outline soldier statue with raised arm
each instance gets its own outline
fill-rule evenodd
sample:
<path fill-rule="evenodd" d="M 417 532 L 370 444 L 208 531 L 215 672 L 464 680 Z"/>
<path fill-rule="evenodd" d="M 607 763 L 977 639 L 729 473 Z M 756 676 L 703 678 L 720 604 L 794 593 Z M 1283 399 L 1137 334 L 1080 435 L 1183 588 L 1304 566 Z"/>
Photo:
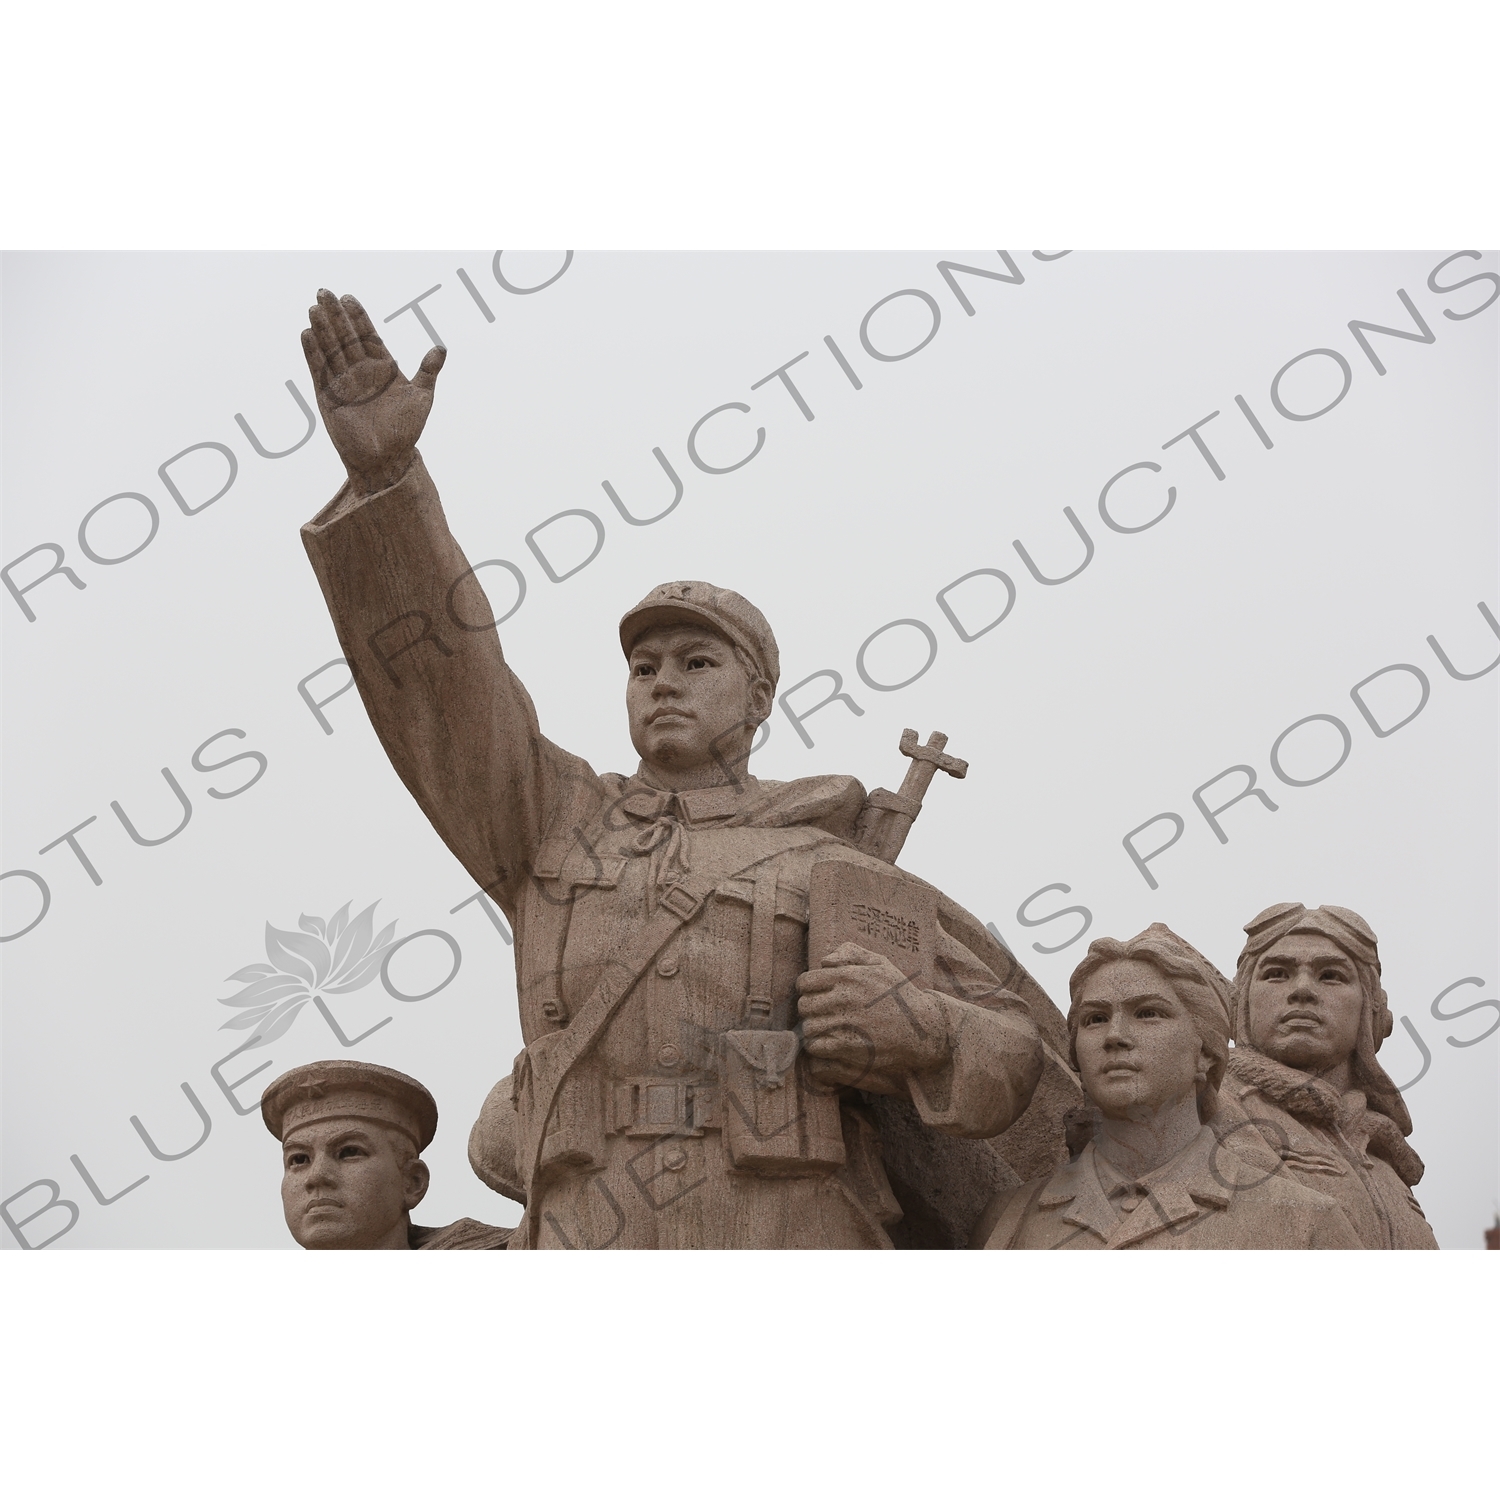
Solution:
<path fill-rule="evenodd" d="M 488 1099 L 470 1138 L 470 1161 L 487 1184 L 527 1206 L 510 1248 L 955 1247 L 993 1193 L 1062 1161 L 1062 1113 L 1077 1100 L 1059 1015 L 1029 976 L 972 915 L 891 864 L 934 767 L 955 770 L 938 743 L 902 746 L 917 758 L 904 792 L 871 794 L 846 775 L 764 783 L 745 771 L 754 732 L 771 711 L 779 668 L 776 641 L 762 613 L 734 591 L 694 580 L 659 585 L 621 620 L 619 640 L 629 665 L 625 707 L 640 765 L 633 775 L 602 774 L 544 737 L 530 696 L 505 661 L 484 593 L 449 528 L 417 446 L 446 352 L 434 347 L 408 382 L 355 298 L 320 291 L 302 339 L 325 424 L 349 479 L 302 535 L 371 720 L 395 768 L 447 846 L 512 923 L 524 1052 Z"/>

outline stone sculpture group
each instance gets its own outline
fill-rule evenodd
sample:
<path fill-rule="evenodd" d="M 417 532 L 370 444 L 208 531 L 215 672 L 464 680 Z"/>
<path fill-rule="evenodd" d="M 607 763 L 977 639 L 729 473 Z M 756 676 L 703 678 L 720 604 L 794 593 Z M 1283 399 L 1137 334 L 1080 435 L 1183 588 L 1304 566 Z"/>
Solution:
<path fill-rule="evenodd" d="M 1403 1100 L 1375 1056 L 1392 1026 L 1373 931 L 1344 907 L 1273 906 L 1254 919 L 1233 980 L 1165 926 L 1093 943 L 1073 975 L 1067 1018 L 977 918 L 894 863 L 935 771 L 965 774 L 939 737 L 901 741 L 911 765 L 900 791 L 870 792 L 845 775 L 765 782 L 747 772 L 752 738 L 772 707 L 780 663 L 771 626 L 740 594 L 696 580 L 659 585 L 620 621 L 635 774 L 601 773 L 543 736 L 531 698 L 505 661 L 483 589 L 452 535 L 417 447 L 446 351 L 434 347 L 408 382 L 355 298 L 320 291 L 302 339 L 324 422 L 349 479 L 302 536 L 372 723 L 395 768 L 447 846 L 511 922 L 524 1050 L 489 1095 L 468 1140 L 474 1172 L 526 1211 L 514 1232 L 465 1220 L 438 1230 L 413 1226 L 438 1109 L 421 1084 L 391 1069 L 345 1059 L 296 1068 L 265 1090 L 262 1115 L 284 1147 L 284 1212 L 295 1240 L 310 1248 L 1437 1248 L 1411 1190 L 1422 1174 Z"/>

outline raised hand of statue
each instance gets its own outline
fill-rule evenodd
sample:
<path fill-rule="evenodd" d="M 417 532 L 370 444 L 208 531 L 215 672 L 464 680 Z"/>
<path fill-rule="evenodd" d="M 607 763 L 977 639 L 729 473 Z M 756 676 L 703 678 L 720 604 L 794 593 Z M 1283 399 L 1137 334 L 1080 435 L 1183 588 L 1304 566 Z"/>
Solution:
<path fill-rule="evenodd" d="M 914 1073 L 927 1072 L 948 1062 L 951 1048 L 942 1002 L 907 979 L 888 959 L 852 943 L 844 943 L 829 953 L 819 968 L 805 972 L 797 980 L 799 1017 L 814 1079 L 822 1083 L 854 1086 L 881 1093 L 903 1092 L 901 1080 Z"/>
<path fill-rule="evenodd" d="M 330 290 L 320 289 L 301 338 L 324 424 L 358 494 L 370 495 L 397 482 L 409 467 L 432 404 L 435 380 L 446 358 L 446 350 L 438 345 L 427 352 L 413 380 L 406 380 L 359 301 L 350 294 L 337 299 Z"/>

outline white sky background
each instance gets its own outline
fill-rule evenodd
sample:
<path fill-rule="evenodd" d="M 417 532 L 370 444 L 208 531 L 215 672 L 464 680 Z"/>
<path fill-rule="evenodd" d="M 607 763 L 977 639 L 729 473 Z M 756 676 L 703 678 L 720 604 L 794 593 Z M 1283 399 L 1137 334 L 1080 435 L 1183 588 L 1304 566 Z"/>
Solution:
<path fill-rule="evenodd" d="M 959 4 L 929 8 L 917 19 L 901 8 L 869 5 L 853 20 L 844 6 L 766 3 L 751 16 L 664 3 L 626 10 L 582 3 L 561 14 L 510 6 L 428 5 L 420 17 L 380 4 L 266 5 L 246 17 L 157 1 L 126 11 L 93 4 L 51 12 L 39 7 L 8 17 L 6 87 L 0 94 L 9 144 L 0 235 L 11 246 L 278 248 L 289 245 L 376 246 L 521 244 L 614 247 L 784 248 L 1042 242 L 1120 247 L 1479 246 L 1497 244 L 1492 159 L 1493 9 L 1463 0 L 1426 19 L 1393 4 L 1268 3 L 1247 14 L 1172 3 L 1043 11 Z M 547 1473 L 549 1443 L 575 1452 L 580 1419 L 595 1438 L 581 1462 L 616 1491 L 629 1491 L 647 1472 L 627 1459 L 639 1441 L 637 1405 L 617 1402 L 619 1357 L 579 1363 L 578 1350 L 636 1350 L 655 1361 L 677 1299 L 715 1308 L 723 1301 L 721 1257 L 591 1258 L 583 1267 L 530 1257 L 498 1289 L 475 1257 L 430 1261 L 409 1306 L 393 1302 L 386 1262 L 289 1255 L 227 1257 L 12 1257 L 7 1328 L 15 1335 L 7 1409 L 17 1413 L 16 1438 L 4 1450 L 7 1472 L 118 1481 L 149 1465 L 156 1488 L 199 1484 L 206 1473 L 229 1493 L 258 1491 L 296 1455 L 305 1476 L 341 1484 L 362 1464 L 386 1480 L 430 1481 L 432 1473 Z M 860 1484 L 931 1476 L 934 1463 L 967 1479 L 994 1474 L 991 1445 L 930 1440 L 934 1431 L 991 1432 L 999 1410 L 1008 1430 L 1039 1438 L 1008 1453 L 1006 1471 L 1051 1463 L 1064 1442 L 1073 1474 L 1105 1476 L 1124 1494 L 1133 1488 L 1118 1459 L 1146 1442 L 1139 1403 L 1094 1405 L 1082 1443 L 1077 1403 L 1057 1396 L 1077 1389 L 1079 1366 L 1098 1354 L 1101 1281 L 1133 1386 L 1171 1393 L 1175 1450 L 1225 1494 L 1251 1492 L 1282 1479 L 1287 1458 L 1308 1482 L 1348 1483 L 1357 1473 L 1457 1492 L 1485 1473 L 1483 1379 L 1473 1359 L 1492 1344 L 1494 1297 L 1480 1259 L 1346 1258 L 1237 1263 L 1248 1270 L 1225 1302 L 1220 1262 L 1210 1257 L 1170 1263 L 1148 1257 L 1091 1267 L 1093 1291 L 1079 1294 L 1068 1263 L 1043 1256 L 1002 1277 L 981 1256 L 951 1262 L 938 1302 L 923 1258 L 802 1258 L 795 1261 L 796 1298 L 773 1297 L 778 1327 L 807 1322 L 820 1349 L 877 1349 L 922 1371 L 944 1370 L 959 1378 L 906 1387 L 899 1421 L 859 1383 L 807 1371 L 828 1421 L 796 1424 L 781 1439 L 798 1473 Z M 1286 1332 L 1320 1338 L 1337 1358 L 1343 1329 L 1375 1330 L 1402 1391 L 1402 1422 L 1378 1438 L 1370 1437 L 1367 1385 L 1299 1385 L 1325 1418 L 1313 1429 L 1286 1430 L 1225 1466 L 1217 1387 L 1194 1382 L 1191 1371 L 1220 1332 L 1211 1306 L 1228 1319 L 1235 1366 L 1250 1383 L 1282 1382 Z M 246 1435 L 243 1413 L 286 1380 L 290 1350 L 337 1348 L 348 1368 L 421 1369 L 421 1382 L 397 1383 L 421 1442 L 349 1445 L 301 1439 L 296 1421 Z M 1261 767 L 1273 733 L 1308 711 L 1347 712 L 1347 685 L 1390 659 L 1425 663 L 1423 634 L 1449 635 L 1412 602 L 1412 626 L 1386 653 L 1310 679 L 1307 693 L 1252 693 L 1242 719 L 1214 727 L 1211 761 L 1184 752 L 1180 775 L 1153 785 L 1136 821 L 1167 805 L 1193 816 L 1186 794 L 1224 764 L 1246 758 Z M 280 350 L 267 383 L 204 407 L 202 420 L 174 393 L 169 409 L 185 414 L 180 440 L 158 444 L 153 425 L 131 478 L 68 497 L 66 522 L 118 486 L 154 490 L 154 465 L 184 445 L 211 435 L 244 448 L 231 414 L 253 400 L 285 400 L 279 383 L 299 370 L 279 325 L 256 331 Z M 1261 821 L 1281 834 L 1296 808 L 1360 800 L 1359 765 L 1416 753 L 1465 693 L 1494 703 L 1485 684 L 1450 684 L 1433 673 L 1434 697 L 1421 718 L 1379 746 L 1358 742 L 1352 760 L 1326 785 L 1279 797 L 1284 811 Z M 826 764 L 890 784 L 894 734 L 918 699 L 940 682 L 961 654 L 945 642 L 946 655 L 918 685 L 868 708 L 869 751 L 816 729 L 836 708 L 810 721 Z M 1076 591 L 1099 588 L 1110 556 L 1141 579 L 1147 557 L 1177 548 L 1174 530 L 1191 516 L 1185 487 L 1173 516 L 1144 536 L 1104 538 L 1093 567 L 1074 583 L 1052 592 L 1052 617 L 1084 620 Z M 115 832 L 136 870 L 194 848 L 216 813 L 220 833 L 258 821 L 285 755 L 270 737 L 259 742 L 274 764 L 265 781 L 237 802 L 196 802 L 195 821 L 174 845 L 138 850 Z M 97 756 L 59 748 L 98 773 L 79 788 L 81 810 L 38 839 L 18 838 L 14 812 L 6 820 L 7 849 L 31 850 L 94 810 L 111 824 L 108 800 L 128 792 L 104 773 L 116 751 L 107 715 L 94 730 Z M 1401 933 L 1365 906 L 1382 937 L 1393 1004 L 1435 1043 L 1434 1070 L 1487 1055 L 1493 1090 L 1493 1041 L 1465 1052 L 1446 1049 L 1418 991 L 1397 986 Z M 1417 274 L 1377 278 L 1380 312 L 1329 304 L 1327 334 L 1269 346 L 1272 362 L 1245 368 L 1261 385 L 1287 357 L 1315 343 L 1335 343 L 1348 316 L 1400 322 L 1390 290 L 1404 284 L 1431 317 Z M 910 847 L 914 865 L 947 808 L 972 807 L 980 764 L 949 696 L 933 719 L 956 737 L 953 748 L 976 762 L 968 784 L 939 786 Z M 725 1378 L 745 1395 L 788 1374 L 786 1341 L 735 1339 Z M 113 571 L 116 582 L 170 554 L 170 528 L 207 530 L 258 497 L 247 462 L 234 492 L 193 522 L 163 511 L 163 533 L 142 557 Z M 760 1470 L 725 1469 L 721 1428 L 690 1422 L 676 1434 L 686 1463 L 711 1466 L 730 1493 L 754 1482 Z M 1242 385 L 1228 379 L 1192 389 L 1192 409 L 1174 426 L 1136 422 L 1128 462 L 1216 406 L 1233 418 L 1223 401 Z M 240 1124 L 248 1153 L 258 1124 L 221 1119 L 203 1151 L 175 1165 L 150 1164 L 159 1177 L 102 1214 L 121 1214 L 160 1186 L 161 1177 L 213 1158 Z M 1066 879 L 1104 927 L 1127 909 L 1090 882 L 1089 866 L 1070 862 L 1019 887 L 1020 895 L 1051 879 Z M 1253 836 L 1229 824 L 1234 843 L 1221 850 L 1200 826 L 1186 876 L 1219 866 L 1242 871 Z M 744 394 L 743 385 L 837 326 L 819 321 L 752 372 L 733 364 L 734 389 L 711 393 L 691 414 Z M 132 759 L 137 797 L 169 760 L 183 772 L 186 754 L 220 723 Z M 1041 591 L 1021 580 L 1022 599 L 1007 624 L 963 652 L 976 661 L 1040 614 Z M 1307 451 L 1327 442 L 1327 428 L 1355 414 L 1375 383 L 1351 351 L 1359 383 L 1339 410 L 1301 432 Z M 1408 353 L 1427 360 L 1480 330 L 1487 315 L 1461 326 L 1434 322 L 1440 344 L 1428 349 L 1393 344 L 1392 387 Z M 292 504 L 289 491 L 309 481 L 278 479 L 281 528 L 293 527 L 325 497 L 331 469 Z M 737 479 L 761 483 L 777 437 L 789 444 L 823 430 L 834 414 L 816 403 L 816 428 L 769 430 L 767 451 Z M 1431 1165 L 1421 1193 L 1430 1208 L 1436 1183 L 1424 1092 L 1441 1076 L 1435 1072 L 1412 1094 L 1420 1145 Z M 619 463 L 646 463 L 651 442 L 680 443 L 685 429 L 659 431 L 632 426 Z M 1483 649 L 1474 599 L 1459 583 L 1447 615 Z M 197 1074 L 164 1068 L 165 1092 L 149 1095 L 153 1110 L 175 1104 L 182 1129 L 193 1123 L 175 1082 Z M 960 326 L 950 308 L 938 341 L 910 362 L 880 370 L 907 383 Z M 403 929 L 460 922 L 395 898 L 386 898 Z M 440 253 L 432 280 L 395 278 L 400 302 L 448 275 L 456 257 Z M 259 913 L 243 916 L 245 939 L 226 964 L 258 958 Z M 455 1000 L 478 967 L 478 951 L 465 935 L 465 973 L 427 1009 Z M 593 467 L 568 503 L 604 504 L 597 482 L 615 467 Z M 145 1110 L 146 1096 L 122 1095 L 110 1129 L 133 1143 L 124 1115 Z M 1212 498 L 1234 494 L 1261 455 L 1253 448 Z M 1091 498 L 1112 466 L 1066 499 L 1089 524 Z M 1433 861 L 1412 857 L 1413 882 L 1443 875 L 1452 855 Z M 573 585 L 604 575 L 623 528 L 615 527 L 604 553 Z M 211 1005 L 214 987 L 174 1001 L 197 1018 Z M 65 428 L 64 451 L 99 416 L 97 404 Z M 496 1432 L 496 1411 L 506 1414 L 503 1458 L 474 1434 Z M 872 597 L 869 628 L 908 610 Z M 380 807 L 394 824 L 403 794 L 390 777 Z M 1426 515 L 1431 493 L 1420 483 L 1407 500 L 1409 517 Z M 840 671 L 866 632 L 849 616 Z M 1233 958 L 1233 927 L 1206 947 L 1223 962 Z M 173 984 L 192 958 L 172 951 L 161 970 Z M 111 898 L 128 878 L 123 863 L 105 874 L 118 884 L 83 894 Z M 1254 332 L 1248 318 L 1222 348 L 1231 357 Z M 1061 535 L 1060 494 L 1037 512 Z M 277 466 L 292 474 L 324 440 L 320 432 L 306 450 Z M 449 362 L 428 455 L 458 367 Z M 1264 1314 L 1268 1338 L 1246 1341 L 1245 1323 Z M 911 594 L 941 634 L 927 587 Z M 160 1441 L 163 1403 L 175 1413 L 171 1443 Z M 1264 458 L 1275 465 L 1295 448 L 1275 428 L 1279 448 Z M 91 1443 L 78 1443 L 78 1412 L 93 1418 Z M 1492 957 L 1451 972 L 1494 975 Z M 66 677 L 46 707 L 55 714 L 70 691 Z M 997 549 L 1031 532 L 1002 526 Z M 997 905 L 995 917 L 1011 941 L 1023 940 Z M 352 694 L 329 709 L 359 719 Z M 324 745 L 349 753 L 345 725 Z M 689 520 L 692 498 L 658 532 Z M 309 295 L 298 274 L 292 300 L 299 311 Z M 869 302 L 843 308 L 847 331 Z M 1037 972 L 1060 995 L 1055 975 L 1038 958 Z M 541 599 L 535 591 L 514 623 L 519 627 Z M 453 482 L 439 475 L 450 509 L 457 504 Z M 1399 630 L 1401 599 L 1392 598 L 1390 630 Z M 1438 255 L 1398 262 L 1424 271 Z M 6 557 L 26 547 L 7 530 Z M 1483 1012 L 1450 1028 L 1483 1028 Z M 423 1005 L 397 1016 L 408 1031 Z M 242 723 L 229 695 L 224 723 Z M 1191 852 L 1187 839 L 1157 867 Z M 213 359 L 243 358 L 222 342 Z M 1162 899 L 1188 899 L 1164 880 Z M 285 1040 L 295 1043 L 309 1023 L 304 1017 Z M 1332 1431 L 1354 1436 L 1331 1444 L 1318 1435 Z M 218 950 L 201 961 L 225 973 Z M 775 615 L 789 659 L 788 627 Z M 1380 616 L 1364 602 L 1358 621 Z M 435 888 L 419 870 L 411 885 Z M 15 422 L 6 410 L 7 452 Z M 64 1152 L 54 1174 L 70 1175 Z M 1264 695 L 1267 713 L 1249 713 Z M 982 911 L 972 891 L 956 891 Z"/>
<path fill-rule="evenodd" d="M 579 255 L 552 287 L 521 298 L 496 284 L 489 253 L 18 256 L 5 266 L 6 557 L 60 538 L 87 589 L 54 577 L 26 596 L 39 619 L 7 626 L 7 865 L 43 872 L 55 903 L 42 924 L 7 948 L 5 1192 L 56 1177 L 83 1210 L 72 1245 L 281 1245 L 278 1154 L 255 1117 L 235 1117 L 207 1069 L 249 1033 L 222 1032 L 224 975 L 263 958 L 262 928 L 380 900 L 380 922 L 451 931 L 464 953 L 459 977 L 429 1001 L 403 1006 L 375 984 L 334 1004 L 348 1035 L 395 1016 L 355 1051 L 421 1077 L 443 1112 L 423 1221 L 516 1217 L 467 1170 L 466 1129 L 520 1045 L 509 951 L 475 906 L 449 914 L 473 889 L 394 777 L 352 692 L 328 705 L 325 736 L 295 686 L 340 652 L 295 530 L 336 490 L 341 470 L 324 433 L 281 461 L 257 458 L 232 419 L 239 410 L 273 449 L 304 430 L 283 381 L 310 393 L 296 338 L 317 285 L 358 291 L 377 319 L 438 283 L 425 307 L 451 351 L 422 448 L 469 557 L 514 560 L 530 587 L 501 636 L 552 737 L 602 768 L 631 768 L 614 621 L 662 578 L 709 577 L 757 600 L 779 633 L 785 688 L 833 666 L 865 715 L 833 705 L 808 719 L 809 750 L 780 710 L 753 768 L 772 778 L 851 770 L 868 785 L 899 785 L 901 728 L 944 729 L 973 770 L 962 784 L 940 779 L 902 860 L 1001 929 L 1059 1003 L 1088 939 L 1166 921 L 1231 972 L 1246 919 L 1280 899 L 1354 906 L 1380 933 L 1388 992 L 1434 1055 L 1410 1099 L 1428 1172 L 1420 1194 L 1444 1245 L 1472 1248 L 1495 1205 L 1496 1039 L 1465 1047 L 1495 1012 L 1444 1025 L 1427 1012 L 1442 988 L 1475 975 L 1450 1008 L 1495 994 L 1495 676 L 1453 682 L 1424 641 L 1430 632 L 1470 671 L 1500 650 L 1475 605 L 1495 600 L 1495 313 L 1460 321 L 1492 284 L 1436 296 L 1426 276 L 1448 253 L 1085 253 L 1045 263 L 1022 250 L 1023 286 L 963 277 L 971 318 L 935 269 L 940 257 L 1001 268 L 995 252 Z M 74 533 L 90 506 L 125 489 L 154 498 L 161 530 L 141 556 L 105 569 L 79 557 Z M 1267 760 L 1277 734 L 1313 712 L 1340 716 L 1354 740 L 1347 764 L 1314 788 L 1281 785 Z M 928 621 L 940 645 L 932 668 L 909 688 L 877 693 L 858 680 L 854 657 L 866 636 L 900 617 Z M 1293 424 L 1273 412 L 1269 381 L 1297 353 L 1337 347 L 1353 370 L 1348 397 L 1325 417 Z M 905 287 L 926 289 L 943 312 L 937 336 L 907 361 L 874 362 L 858 341 L 864 311 Z M 237 451 L 240 475 L 222 501 L 184 517 L 157 478 L 158 463 L 209 438 Z M 1012 615 L 973 644 L 960 643 L 933 596 L 980 566 L 1006 571 L 1018 590 Z M 523 537 L 554 513 L 575 507 L 599 515 L 607 538 L 596 560 L 560 585 L 547 581 Z M 1377 739 L 1348 698 L 1354 683 L 1397 661 L 1426 672 L 1432 697 L 1412 724 Z M 1279 811 L 1246 800 L 1225 812 L 1223 847 L 1190 801 L 1193 789 L 1237 763 L 1253 764 Z M 244 1065 L 275 1061 L 243 1098 L 288 1066 L 342 1050 L 313 1010 Z M 1122 835 L 1167 809 L 1188 821 L 1149 889 L 1121 848 Z M 1378 337 L 1382 378 L 1347 331 L 1350 318 L 1410 327 L 1396 292 L 1405 288 L 1437 336 L 1431 346 Z M 766 430 L 764 451 L 730 476 L 699 473 L 684 450 L 694 420 L 731 399 L 749 403 L 703 431 L 703 456 L 728 464 Z M 270 767 L 240 798 L 203 795 L 243 784 L 252 763 L 205 777 L 188 764 L 195 747 L 230 726 L 209 760 L 258 748 Z M 920 633 L 903 627 L 870 649 L 871 676 L 899 683 L 927 659 Z M 931 327 L 926 305 L 906 297 L 871 322 L 877 348 L 908 349 Z M 196 1139 L 185 1079 L 214 1118 L 214 1134 L 192 1158 L 154 1164 L 127 1120 L 138 1115 L 166 1151 Z M 1122 536 L 1100 522 L 1097 493 L 1113 473 L 1144 459 L 1164 466 L 1120 481 L 1112 510 L 1125 525 L 1149 521 L 1172 484 L 1177 505 L 1151 530 Z M 134 846 L 109 806 L 118 800 L 148 837 L 179 820 L 161 766 L 171 766 L 195 805 L 189 826 L 162 847 Z M 1338 756 L 1337 729 L 1315 724 L 1287 743 L 1283 768 L 1309 779 Z M 1283 403 L 1310 412 L 1338 393 L 1337 366 L 1319 357 L 1286 379 Z M 88 532 L 96 552 L 125 553 L 145 535 L 143 511 L 123 501 Z M 668 499 L 658 444 L 687 485 L 681 507 L 652 527 L 621 523 L 600 481 L 646 516 Z M 441 983 L 450 959 L 430 938 L 392 972 L 409 994 Z M 1095 539 L 1094 561 L 1068 584 L 1038 586 L 1014 549 L 1018 538 L 1050 577 L 1082 557 L 1065 504 Z M 560 573 L 594 545 L 589 523 L 573 519 L 544 534 Z M 1416 679 L 1394 673 L 1369 692 L 1385 725 L 1416 705 Z M 1093 926 L 1058 954 L 1081 918 L 1023 929 L 1017 907 L 1054 882 L 1028 916 L 1084 905 Z M 195 454 L 179 482 L 195 504 L 222 484 L 223 459 Z M 68 1158 L 77 1152 L 107 1195 L 149 1170 L 152 1181 L 108 1208 L 94 1204 Z M 80 838 L 105 881 L 96 889 L 68 849 L 34 852 L 93 813 Z M 546 280 L 564 258 L 541 252 L 501 262 L 514 285 Z M 1421 1054 L 1403 1026 L 1383 1053 L 1398 1083 L 1417 1076 Z M 391 347 L 411 370 L 428 342 L 409 314 L 389 328 Z M 780 384 L 750 385 L 806 349 L 792 373 L 817 419 L 806 422 Z M 1162 444 L 1217 408 L 1203 435 L 1228 477 L 1219 482 L 1189 441 Z M 994 618 L 985 579 L 951 599 L 971 627 Z M 36 910 L 32 886 L 7 881 L 7 932 Z M 865 385 L 855 392 L 821 343 L 831 332 Z M 1268 452 L 1233 405 L 1242 392 L 1277 444 Z M 488 324 L 454 273 L 462 265 L 496 312 Z M 497 611 L 515 596 L 506 573 L 490 569 Z M 1497 262 L 1453 264 L 1441 285 Z"/>

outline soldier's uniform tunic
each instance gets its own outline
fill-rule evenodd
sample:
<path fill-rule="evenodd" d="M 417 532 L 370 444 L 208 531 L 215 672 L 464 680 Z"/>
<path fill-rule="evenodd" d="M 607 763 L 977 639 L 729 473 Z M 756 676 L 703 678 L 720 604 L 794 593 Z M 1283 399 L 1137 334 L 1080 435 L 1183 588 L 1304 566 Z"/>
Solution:
<path fill-rule="evenodd" d="M 527 1158 L 541 1122 L 528 1119 L 527 1054 L 518 1059 L 515 1119 L 506 1116 L 509 1083 L 485 1107 L 496 1153 L 485 1179 L 521 1197 L 530 1188 L 526 1225 L 511 1244 L 566 1247 L 889 1247 L 883 1226 L 900 1215 L 880 1164 L 877 1128 L 848 1092 L 828 1110 L 802 1056 L 793 1067 L 803 1156 L 770 1171 L 736 1168 L 726 1145 L 726 1034 L 754 1025 L 786 1031 L 795 1024 L 795 980 L 807 967 L 807 880 L 814 861 L 834 857 L 889 871 L 848 843 L 865 794 L 851 777 L 819 777 L 778 785 L 743 776 L 733 785 L 671 794 L 638 777 L 604 776 L 542 736 L 530 697 L 503 659 L 487 602 L 445 520 L 420 456 L 397 485 L 359 501 L 345 489 L 302 533 L 372 721 L 396 769 L 442 838 L 513 924 L 522 1033 L 529 1049 L 565 1027 L 650 917 L 689 881 L 712 889 L 653 956 L 594 1044 L 565 1078 L 539 1148 L 540 1169 L 533 1180 Z M 933 955 L 951 1060 L 922 1077 L 866 1077 L 863 1089 L 908 1098 L 925 1124 L 954 1136 L 996 1136 L 1024 1111 L 1042 1069 L 1042 1044 L 1028 1013 L 965 944 L 939 929 Z M 830 1166 L 829 1133 L 841 1137 L 843 1163 Z"/>

